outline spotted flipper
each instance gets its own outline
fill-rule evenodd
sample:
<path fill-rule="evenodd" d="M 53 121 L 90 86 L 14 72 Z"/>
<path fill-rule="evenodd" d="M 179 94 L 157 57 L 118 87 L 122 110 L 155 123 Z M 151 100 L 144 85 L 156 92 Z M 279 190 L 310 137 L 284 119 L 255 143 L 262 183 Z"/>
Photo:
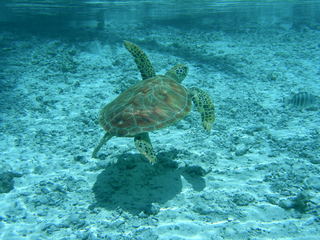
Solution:
<path fill-rule="evenodd" d="M 99 143 L 95 148 L 92 154 L 92 158 L 97 158 L 97 154 L 98 152 L 101 148 L 112 136 L 112 135 L 106 132 L 102 139 L 101 139 Z"/>
<path fill-rule="evenodd" d="M 190 90 L 190 95 L 191 93 L 192 100 L 196 107 L 198 112 L 201 114 L 202 122 L 202 124 L 205 130 L 210 131 L 212 127 L 212 123 L 214 122 L 215 118 L 215 113 L 214 105 L 207 92 L 204 91 L 200 89 L 193 87 Z"/>
<path fill-rule="evenodd" d="M 142 133 L 137 135 L 136 135 L 134 139 L 135 145 L 138 151 L 142 154 L 153 164 L 157 161 L 157 159 L 152 146 L 148 133 Z"/>
<path fill-rule="evenodd" d="M 136 64 L 141 74 L 142 79 L 144 80 L 155 76 L 155 72 L 153 67 L 146 54 L 136 45 L 128 41 L 124 41 L 124 44 L 127 50 L 131 53 L 134 58 Z"/>

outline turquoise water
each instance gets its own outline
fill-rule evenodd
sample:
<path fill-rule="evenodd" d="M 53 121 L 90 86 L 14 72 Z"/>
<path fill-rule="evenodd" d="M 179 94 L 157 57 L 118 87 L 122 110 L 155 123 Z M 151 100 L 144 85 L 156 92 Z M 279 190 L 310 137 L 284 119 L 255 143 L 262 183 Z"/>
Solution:
<path fill-rule="evenodd" d="M 7 1 L 1 3 L 1 11 L 0 22 L 5 23 L 24 23 L 28 18 L 29 24 L 40 25 L 49 22 L 54 25 L 55 23 L 64 26 L 73 21 L 80 22 L 78 21 L 117 22 L 120 24 L 139 23 L 146 23 L 174 21 L 182 21 L 190 27 L 190 25 L 195 28 L 208 27 L 216 25 L 221 28 L 231 28 L 231 24 L 235 24 L 234 29 L 248 27 L 259 27 L 270 24 L 275 21 L 283 20 L 295 24 L 319 24 L 319 2 L 315 0 L 311 1 L 303 0 L 273 1 L 210 1 L 206 0 L 198 1 L 108 1 L 29 1 Z M 220 22 L 227 20 L 224 25 Z M 218 23 L 214 24 L 216 20 Z"/>
<path fill-rule="evenodd" d="M 0 240 L 146 240 L 243 240 L 289 239 L 294 240 L 318 240 L 320 235 L 320 83 L 320 1 L 314 1 L 97 1 L 48 1 L 0 1 Z M 183 64 L 188 73 L 181 83 L 176 83 L 175 75 L 169 70 L 177 64 Z M 93 151 L 106 132 L 109 139 L 93 157 Z M 128 45 L 128 41 L 138 46 L 131 49 Z M 129 137 L 121 137 L 124 131 Z"/>

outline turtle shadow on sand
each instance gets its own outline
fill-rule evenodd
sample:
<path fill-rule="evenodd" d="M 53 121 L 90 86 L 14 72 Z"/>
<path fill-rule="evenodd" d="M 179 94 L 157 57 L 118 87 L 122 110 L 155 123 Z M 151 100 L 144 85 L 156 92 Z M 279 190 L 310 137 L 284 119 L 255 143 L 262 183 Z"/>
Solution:
<path fill-rule="evenodd" d="M 135 215 L 141 212 L 148 213 L 153 203 L 162 204 L 173 198 L 182 191 L 182 183 L 181 176 L 183 176 L 192 186 L 195 191 L 202 191 L 205 187 L 205 181 L 203 177 L 206 173 L 201 167 L 193 166 L 178 167 L 177 163 L 171 160 L 173 155 L 177 156 L 177 151 L 173 151 L 159 154 L 159 162 L 154 165 L 149 164 L 140 154 L 119 154 L 117 163 L 109 164 L 104 171 L 99 174 L 93 188 L 96 200 L 95 207 L 102 207 L 111 210 L 119 208 L 130 213 Z"/>

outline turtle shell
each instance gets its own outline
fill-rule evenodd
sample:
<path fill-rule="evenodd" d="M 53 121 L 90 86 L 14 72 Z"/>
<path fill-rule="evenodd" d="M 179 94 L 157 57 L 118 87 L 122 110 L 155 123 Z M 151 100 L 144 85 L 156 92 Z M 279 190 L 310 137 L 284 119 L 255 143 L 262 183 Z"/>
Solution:
<path fill-rule="evenodd" d="M 104 107 L 100 113 L 99 122 L 103 129 L 112 135 L 122 137 L 131 137 L 143 132 L 147 132 L 163 128 L 173 124 L 185 117 L 191 111 L 191 98 L 186 88 L 175 81 L 165 76 L 159 75 L 139 82 L 122 93 L 115 99 Z"/>

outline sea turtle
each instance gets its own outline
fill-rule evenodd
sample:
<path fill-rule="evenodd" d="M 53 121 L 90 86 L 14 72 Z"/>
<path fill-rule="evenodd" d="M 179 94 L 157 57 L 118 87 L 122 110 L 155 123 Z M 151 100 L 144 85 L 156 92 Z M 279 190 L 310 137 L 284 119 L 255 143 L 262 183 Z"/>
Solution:
<path fill-rule="evenodd" d="M 167 71 L 165 75 L 156 75 L 152 65 L 147 56 L 137 45 L 128 41 L 124 41 L 124 45 L 134 58 L 136 64 L 142 76 L 142 80 L 122 93 L 100 111 L 99 122 L 106 132 L 100 142 L 94 150 L 92 155 L 93 159 L 97 157 L 97 153 L 104 144 L 113 136 L 122 137 L 134 137 L 135 145 L 138 151 L 146 157 L 151 163 L 155 163 L 157 159 L 150 140 L 148 132 L 166 127 L 175 123 L 184 118 L 191 111 L 191 101 L 195 104 L 197 111 L 201 114 L 202 124 L 205 130 L 210 131 L 215 118 L 214 113 L 214 106 L 208 94 L 204 91 L 195 87 L 187 89 L 179 83 L 187 76 L 188 68 L 182 64 L 178 64 Z"/>

